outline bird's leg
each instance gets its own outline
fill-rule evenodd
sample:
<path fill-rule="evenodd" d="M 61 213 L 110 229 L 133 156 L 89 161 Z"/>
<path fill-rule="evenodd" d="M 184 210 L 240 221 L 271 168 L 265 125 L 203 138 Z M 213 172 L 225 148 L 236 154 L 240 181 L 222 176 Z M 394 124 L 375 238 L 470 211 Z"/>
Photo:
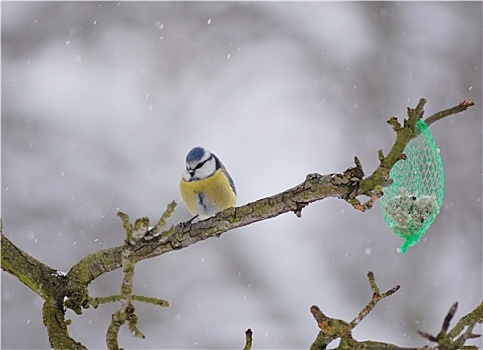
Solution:
<path fill-rule="evenodd" d="M 183 227 L 186 227 L 192 224 L 194 220 L 198 218 L 199 216 L 199 214 L 196 214 L 196 215 L 192 217 L 192 218 L 185 222 L 183 222 Z"/>

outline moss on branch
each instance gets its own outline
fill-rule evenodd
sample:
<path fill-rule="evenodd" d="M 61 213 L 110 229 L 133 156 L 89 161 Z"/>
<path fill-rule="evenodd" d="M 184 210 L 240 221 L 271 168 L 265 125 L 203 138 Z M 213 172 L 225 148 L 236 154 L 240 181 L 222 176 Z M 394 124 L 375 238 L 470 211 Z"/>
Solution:
<path fill-rule="evenodd" d="M 8 272 L 17 278 L 28 287 L 43 298 L 54 298 L 63 297 L 65 292 L 65 284 L 66 278 L 63 274 L 34 258 L 13 244 L 8 238 L 4 236 L 2 231 L 1 238 L 1 266 L 3 270 Z"/>
<path fill-rule="evenodd" d="M 57 301 L 50 298 L 47 298 L 44 302 L 42 311 L 43 315 L 43 322 L 47 330 L 50 344 L 52 348 L 57 349 L 82 350 L 87 350 L 87 348 L 80 343 L 72 339 L 69 335 L 67 327 L 69 323 L 65 318 L 65 313 L 63 309 L 63 305 Z"/>

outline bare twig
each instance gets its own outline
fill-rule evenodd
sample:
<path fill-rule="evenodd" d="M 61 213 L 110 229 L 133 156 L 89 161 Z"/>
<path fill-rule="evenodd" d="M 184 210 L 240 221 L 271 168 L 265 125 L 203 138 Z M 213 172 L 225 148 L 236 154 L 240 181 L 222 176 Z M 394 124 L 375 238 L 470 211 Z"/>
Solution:
<path fill-rule="evenodd" d="M 340 338 L 340 343 L 337 349 L 378 350 L 420 350 L 424 349 L 429 350 L 476 350 L 478 347 L 471 345 L 464 345 L 467 340 L 476 338 L 480 336 L 471 332 L 477 323 L 483 323 L 483 303 L 470 313 L 462 318 L 452 330 L 448 332 L 449 325 L 457 310 L 457 302 L 451 307 L 443 322 L 440 333 L 436 336 L 420 331 L 419 334 L 423 337 L 438 344 L 436 347 L 406 348 L 400 347 L 393 344 L 374 341 L 364 341 L 360 342 L 352 338 L 352 331 L 373 309 L 376 304 L 381 300 L 395 293 L 399 289 L 399 285 L 381 294 L 379 288 L 376 283 L 372 272 L 368 272 L 369 283 L 373 291 L 373 295 L 370 301 L 354 320 L 349 323 L 342 320 L 327 317 L 316 304 L 310 308 L 310 310 L 320 329 L 321 329 L 310 349 L 315 350 L 326 349 L 329 344 L 334 340 Z M 460 335 L 464 328 L 467 327 L 466 331 Z"/>
<path fill-rule="evenodd" d="M 144 302 L 148 302 L 164 306 L 168 306 L 170 304 L 160 299 L 141 296 L 134 297 L 132 293 L 133 289 L 133 285 L 134 271 L 136 260 L 134 253 L 135 247 L 145 236 L 149 228 L 149 218 L 143 218 L 137 219 L 133 225 L 130 224 L 128 215 L 119 211 L 118 215 L 121 219 L 126 233 L 125 243 L 122 247 L 122 259 L 121 263 L 122 267 L 123 275 L 120 295 L 108 297 L 100 301 L 111 301 L 115 299 L 119 300 L 119 308 L 112 316 L 111 323 L 107 331 L 106 338 L 107 348 L 110 350 L 119 350 L 118 337 L 120 328 L 127 320 L 129 330 L 134 337 L 141 338 L 145 337 L 143 333 L 137 327 L 138 318 L 135 313 L 135 309 L 131 301 L 137 299 Z M 158 225 L 164 226 L 165 222 L 172 213 L 175 205 L 170 205 L 160 219 Z M 91 298 L 91 305 L 99 305 L 99 299 L 93 302 Z"/>
<path fill-rule="evenodd" d="M 436 113 L 424 120 L 427 125 L 429 126 L 435 122 L 442 119 L 443 118 L 452 115 L 457 114 L 468 109 L 469 107 L 474 106 L 475 103 L 471 100 L 473 99 L 468 98 L 463 101 L 456 106 L 452 107 Z"/>
<path fill-rule="evenodd" d="M 337 338 L 341 338 L 341 343 L 350 346 L 358 345 L 360 349 L 370 349 L 370 347 L 364 347 L 363 343 L 359 343 L 352 338 L 352 331 L 358 324 L 363 319 L 368 315 L 379 301 L 395 293 L 400 287 L 396 286 L 386 292 L 381 294 L 375 280 L 373 272 L 369 272 L 368 275 L 369 283 L 374 293 L 369 303 L 361 311 L 355 319 L 349 323 L 345 321 L 328 317 L 322 312 L 318 306 L 314 305 L 310 308 L 312 314 L 318 325 L 321 330 L 318 335 L 315 341 L 311 346 L 311 350 L 325 349 L 328 344 Z"/>
<path fill-rule="evenodd" d="M 253 338 L 252 339 L 253 334 L 252 330 L 250 328 L 246 330 L 245 335 L 246 340 L 245 341 L 245 347 L 242 349 L 245 350 L 251 350 L 252 346 Z"/>
<path fill-rule="evenodd" d="M 452 305 L 444 320 L 440 331 L 437 336 L 434 336 L 425 332 L 418 332 L 421 336 L 429 340 L 438 344 L 438 349 L 449 350 L 455 350 L 462 349 L 469 350 L 478 348 L 475 346 L 465 345 L 465 341 L 479 337 L 481 336 L 472 332 L 477 323 L 483 323 L 483 316 L 482 307 L 483 303 L 469 314 L 460 319 L 456 326 L 449 333 L 448 331 L 449 325 L 457 310 L 458 302 Z M 461 333 L 465 326 L 467 326 L 466 332 L 457 337 Z"/>
<path fill-rule="evenodd" d="M 469 313 L 460 319 L 450 332 L 448 334 L 449 337 L 454 338 L 458 336 L 463 330 L 466 327 L 471 328 L 469 327 L 475 323 L 482 324 L 483 322 L 483 301 L 479 306 Z"/>
<path fill-rule="evenodd" d="M 96 309 L 99 305 L 113 302 L 117 302 L 121 300 L 121 295 L 118 294 L 105 297 L 99 297 L 89 298 L 89 303 L 85 305 L 86 308 L 90 306 Z M 140 295 L 133 294 L 131 296 L 131 300 L 134 301 L 142 302 L 164 307 L 169 307 L 170 303 L 166 300 L 161 299 L 157 298 Z"/>
<path fill-rule="evenodd" d="M 356 318 L 349 323 L 352 329 L 356 327 L 358 323 L 364 319 L 372 310 L 379 301 L 385 298 L 390 296 L 399 290 L 400 286 L 398 285 L 392 288 L 384 293 L 380 294 L 379 288 L 376 284 L 373 272 L 369 272 L 368 275 L 369 283 L 373 291 L 373 295 L 371 299 L 364 309 L 363 308 Z"/>

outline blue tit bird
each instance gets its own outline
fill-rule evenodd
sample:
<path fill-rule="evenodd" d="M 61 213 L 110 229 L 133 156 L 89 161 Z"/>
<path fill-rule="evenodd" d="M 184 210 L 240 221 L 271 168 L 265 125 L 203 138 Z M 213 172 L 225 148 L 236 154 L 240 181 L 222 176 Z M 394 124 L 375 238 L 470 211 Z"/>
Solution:
<path fill-rule="evenodd" d="M 186 168 L 180 181 L 179 187 L 181 195 L 187 207 L 191 213 L 200 219 L 205 219 L 227 208 L 235 206 L 236 202 L 236 189 L 233 180 L 222 163 L 216 155 L 201 147 L 195 147 L 186 155 Z"/>

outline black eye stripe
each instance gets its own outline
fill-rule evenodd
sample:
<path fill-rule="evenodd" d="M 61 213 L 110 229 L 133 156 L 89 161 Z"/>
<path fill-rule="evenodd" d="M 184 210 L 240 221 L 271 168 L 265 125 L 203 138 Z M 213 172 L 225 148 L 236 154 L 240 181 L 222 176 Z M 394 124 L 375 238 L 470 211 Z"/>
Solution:
<path fill-rule="evenodd" d="M 209 155 L 211 156 L 202 162 L 196 165 L 197 166 L 193 169 L 195 170 L 200 169 L 205 163 L 213 158 L 213 155 Z"/>

